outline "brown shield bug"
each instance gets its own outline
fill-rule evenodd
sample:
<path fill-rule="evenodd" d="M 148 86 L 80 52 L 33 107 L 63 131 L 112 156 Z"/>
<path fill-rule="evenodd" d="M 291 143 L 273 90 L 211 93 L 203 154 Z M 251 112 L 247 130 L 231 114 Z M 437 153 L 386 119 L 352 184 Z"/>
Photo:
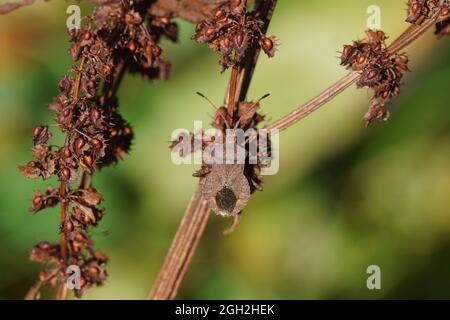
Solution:
<path fill-rule="evenodd" d="M 234 159 L 240 156 L 234 151 L 233 161 L 224 161 L 224 158 L 221 159 L 215 158 L 211 164 L 202 166 L 199 176 L 202 177 L 201 182 L 201 191 L 203 199 L 207 201 L 209 208 L 222 217 L 233 217 L 234 221 L 232 226 L 224 234 L 232 233 L 239 220 L 239 215 L 247 204 L 252 191 L 250 187 L 249 180 L 243 171 L 250 165 L 239 161 L 235 162 Z M 214 127 L 221 130 L 225 135 L 230 134 L 238 129 L 243 130 L 255 127 L 258 121 L 255 119 L 261 100 L 269 96 L 268 93 L 255 102 L 240 102 L 236 114 L 236 121 L 232 129 L 226 118 L 227 114 L 226 108 L 222 107 L 218 108 L 211 100 L 201 93 L 197 92 L 198 95 L 205 99 L 208 103 L 212 105 L 216 112 L 213 123 Z M 238 146 L 236 139 L 233 143 L 233 150 L 243 146 Z M 226 148 L 230 147 L 227 143 Z"/>

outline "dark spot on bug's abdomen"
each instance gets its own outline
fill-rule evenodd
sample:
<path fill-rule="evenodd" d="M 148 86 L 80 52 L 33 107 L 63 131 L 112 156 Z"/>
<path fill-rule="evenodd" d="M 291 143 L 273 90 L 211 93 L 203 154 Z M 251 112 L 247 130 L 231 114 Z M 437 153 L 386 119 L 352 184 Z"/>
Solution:
<path fill-rule="evenodd" d="M 234 193 L 230 188 L 226 187 L 224 187 L 216 194 L 215 198 L 218 208 L 229 213 L 231 213 L 236 205 L 237 199 Z"/>

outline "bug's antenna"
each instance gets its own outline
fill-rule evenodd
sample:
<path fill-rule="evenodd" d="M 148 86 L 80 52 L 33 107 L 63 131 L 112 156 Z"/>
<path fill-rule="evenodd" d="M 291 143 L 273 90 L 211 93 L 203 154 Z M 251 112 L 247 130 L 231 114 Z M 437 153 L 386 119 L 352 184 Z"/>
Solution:
<path fill-rule="evenodd" d="M 196 92 L 196 94 L 203 98 L 216 110 L 218 110 L 217 106 L 207 97 L 203 94 L 199 92 Z"/>
<path fill-rule="evenodd" d="M 264 95 L 256 102 L 259 102 L 264 99 L 270 96 L 270 93 L 268 93 Z"/>

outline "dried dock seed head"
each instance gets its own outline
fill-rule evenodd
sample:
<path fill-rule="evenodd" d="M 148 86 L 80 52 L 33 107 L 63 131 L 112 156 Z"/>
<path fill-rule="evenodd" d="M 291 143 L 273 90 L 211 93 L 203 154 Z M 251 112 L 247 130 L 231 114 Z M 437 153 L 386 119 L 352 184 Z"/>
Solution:
<path fill-rule="evenodd" d="M 241 60 L 249 48 L 253 46 L 260 48 L 271 58 L 275 55 L 277 45 L 275 36 L 266 37 L 262 29 L 264 25 L 263 21 L 256 15 L 252 12 L 247 12 L 248 0 L 233 0 L 227 2 L 216 10 L 210 19 L 206 19 L 196 25 L 196 32 L 194 38 L 198 43 L 207 43 L 212 50 L 220 54 L 220 58 L 219 63 L 224 70 L 230 67 L 238 65 Z"/>
<path fill-rule="evenodd" d="M 385 106 L 388 101 L 399 94 L 401 81 L 405 73 L 409 71 L 408 66 L 408 58 L 406 54 L 402 53 L 391 54 L 388 50 L 385 42 L 387 38 L 383 31 L 368 30 L 366 39 L 354 41 L 352 45 L 345 45 L 343 51 L 341 58 L 341 64 L 352 70 L 359 72 L 361 76 L 357 84 L 360 87 L 373 89 L 375 101 L 371 108 L 364 118 L 365 124 L 369 124 L 376 119 L 387 119 L 388 113 Z M 381 117 L 380 112 L 384 114 Z"/>

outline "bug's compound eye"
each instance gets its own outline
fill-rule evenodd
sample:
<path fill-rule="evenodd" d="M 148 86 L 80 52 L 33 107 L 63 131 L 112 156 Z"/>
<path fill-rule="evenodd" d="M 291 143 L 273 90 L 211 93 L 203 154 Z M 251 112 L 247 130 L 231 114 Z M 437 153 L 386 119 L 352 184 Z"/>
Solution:
<path fill-rule="evenodd" d="M 223 187 L 220 191 L 218 191 L 215 197 L 216 204 L 219 209 L 225 212 L 230 213 L 232 212 L 236 204 L 237 200 L 237 198 L 233 190 L 227 187 Z"/>

